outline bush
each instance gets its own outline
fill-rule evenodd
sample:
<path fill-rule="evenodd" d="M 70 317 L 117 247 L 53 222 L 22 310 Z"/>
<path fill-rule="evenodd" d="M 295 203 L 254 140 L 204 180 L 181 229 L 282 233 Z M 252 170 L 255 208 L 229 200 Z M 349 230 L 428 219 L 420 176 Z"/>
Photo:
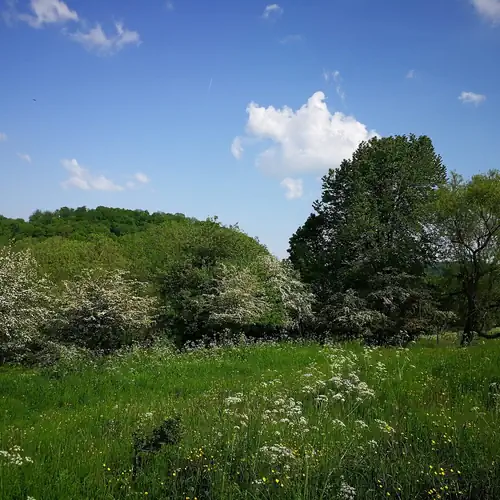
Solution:
<path fill-rule="evenodd" d="M 64 282 L 58 312 L 49 327 L 50 336 L 60 342 L 94 350 L 101 350 L 106 353 L 114 351 L 124 346 L 145 340 L 150 336 L 157 305 L 156 298 L 146 295 L 145 284 L 129 278 L 126 271 L 85 270 L 76 280 Z"/>
<path fill-rule="evenodd" d="M 11 246 L 0 248 L 0 364 L 10 361 L 18 361 L 39 337 L 41 329 L 52 313 L 54 304 L 51 294 L 52 283 L 45 277 L 40 275 L 38 266 L 30 251 L 26 250 L 17 252 Z"/>
<path fill-rule="evenodd" d="M 260 324 L 291 329 L 297 329 L 312 317 L 312 295 L 304 284 L 298 278 L 295 272 L 289 263 L 280 261 L 271 255 L 258 257 L 252 265 L 243 267 L 220 265 L 215 274 L 215 285 L 211 293 L 205 295 L 201 299 L 205 304 L 205 308 L 210 311 L 210 320 L 213 325 L 223 327 L 229 325 L 237 325 L 241 327 Z"/>

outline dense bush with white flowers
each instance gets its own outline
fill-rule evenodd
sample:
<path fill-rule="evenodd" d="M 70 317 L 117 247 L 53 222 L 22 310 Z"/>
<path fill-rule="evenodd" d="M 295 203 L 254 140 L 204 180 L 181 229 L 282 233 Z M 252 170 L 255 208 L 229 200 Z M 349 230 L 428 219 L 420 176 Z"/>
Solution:
<path fill-rule="evenodd" d="M 266 255 L 260 258 L 265 274 L 265 283 L 269 285 L 268 294 L 268 300 L 272 300 L 272 297 L 277 295 L 278 303 L 282 308 L 284 312 L 284 321 L 287 326 L 296 326 L 301 323 L 312 318 L 312 306 L 314 298 L 307 285 L 300 280 L 298 273 L 293 267 L 289 261 L 282 261 L 271 255 Z"/>
<path fill-rule="evenodd" d="M 287 326 L 294 326 L 298 323 L 312 316 L 311 308 L 313 297 L 304 284 L 300 282 L 291 266 L 285 262 L 281 262 L 273 256 L 266 255 L 257 259 L 252 265 L 242 268 L 232 265 L 220 265 L 216 273 L 214 292 L 205 295 L 202 299 L 210 313 L 210 319 L 215 323 L 221 323 L 228 322 L 240 325 L 258 323 L 273 314 L 279 313 L 279 322 Z"/>
<path fill-rule="evenodd" d="M 145 339 L 150 333 L 157 306 L 156 299 L 146 293 L 146 284 L 130 278 L 127 272 L 119 270 L 114 271 L 90 270 L 84 271 L 76 280 L 64 282 L 58 312 L 51 323 L 49 329 L 52 337 L 61 342 L 87 348 L 109 352 Z"/>
<path fill-rule="evenodd" d="M 0 249 L 0 363 L 11 360 L 23 354 L 31 343 L 35 342 L 39 337 L 41 328 L 52 314 L 54 303 L 51 296 L 51 282 L 40 273 L 36 261 L 29 250 L 15 252 L 9 245 Z"/>

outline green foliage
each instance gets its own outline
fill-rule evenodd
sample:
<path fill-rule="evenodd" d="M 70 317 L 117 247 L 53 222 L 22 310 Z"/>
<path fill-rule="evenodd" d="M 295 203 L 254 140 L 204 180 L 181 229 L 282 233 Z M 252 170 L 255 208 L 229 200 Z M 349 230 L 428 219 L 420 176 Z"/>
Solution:
<path fill-rule="evenodd" d="M 42 270 L 47 273 L 57 284 L 64 280 L 69 280 L 79 275 L 83 270 L 96 267 L 110 270 L 119 269 L 128 269 L 130 264 L 119 242 L 106 236 L 91 233 L 86 240 L 77 240 L 57 236 L 38 241 L 25 239 L 16 243 L 13 248 L 30 248 L 33 255 Z"/>
<path fill-rule="evenodd" d="M 187 218 L 182 214 L 167 214 L 159 212 L 150 214 L 148 211 L 111 208 L 100 206 L 94 209 L 83 207 L 73 209 L 66 207 L 53 211 L 35 211 L 26 222 L 22 219 L 8 219 L 0 216 L 0 244 L 13 240 L 17 241 L 27 238 L 32 238 L 38 240 L 58 236 L 71 239 L 86 240 L 92 234 L 99 234 L 111 237 L 120 237 L 127 234 L 136 233 L 149 227 L 173 220 L 183 220 Z"/>
<path fill-rule="evenodd" d="M 486 174 L 475 175 L 467 182 L 455 172 L 448 183 L 439 190 L 439 197 L 436 204 L 437 229 L 441 238 L 441 258 L 446 267 L 446 272 L 441 277 L 440 285 L 444 285 L 445 295 L 452 298 L 458 306 L 457 311 L 461 318 L 464 329 L 463 343 L 471 343 L 475 333 L 484 334 L 485 330 L 491 328 L 499 320 L 500 300 L 500 289 L 498 285 L 500 277 L 500 171 L 491 171 Z"/>
<path fill-rule="evenodd" d="M 211 315 L 211 304 L 202 298 L 216 293 L 216 277 L 222 266 L 227 266 L 231 269 L 240 269 L 251 264 L 264 255 L 268 255 L 268 251 L 260 243 L 234 228 L 226 228 L 211 219 L 190 227 L 187 231 L 176 235 L 174 251 L 170 252 L 171 258 L 157 263 L 155 279 L 164 309 L 159 321 L 161 328 L 173 335 L 179 344 L 198 339 L 207 335 L 212 335 L 213 323 L 210 319 Z M 163 244 L 171 246 L 172 240 L 166 231 L 162 234 L 145 232 L 146 241 L 155 240 L 155 249 Z"/>
<path fill-rule="evenodd" d="M 224 265 L 232 269 L 248 269 L 247 277 L 250 281 L 262 271 L 255 263 L 269 253 L 265 247 L 239 230 L 237 226 L 224 227 L 214 218 L 203 221 L 187 218 L 180 214 L 150 214 L 146 212 L 99 207 L 93 211 L 82 207 L 77 209 L 63 208 L 53 212 L 35 212 L 28 223 L 16 226 L 20 230 L 12 232 L 13 222 L 6 219 L 0 220 L 0 234 L 14 238 L 13 248 L 20 252 L 30 251 L 38 263 L 40 276 L 47 272 L 56 285 L 54 300 L 65 297 L 66 303 L 57 302 L 57 308 L 63 308 L 63 315 L 51 324 L 53 338 L 78 346 L 114 349 L 136 337 L 138 332 L 124 330 L 123 317 L 121 331 L 98 333 L 100 328 L 112 327 L 92 325 L 94 333 L 90 334 L 83 325 L 78 326 L 97 293 L 92 287 L 105 286 L 98 281 L 99 273 L 86 276 L 90 269 L 101 269 L 108 278 L 130 272 L 130 278 L 146 283 L 148 295 L 161 299 L 160 313 L 153 316 L 157 322 L 155 332 L 174 337 L 180 344 L 212 333 L 213 322 L 210 318 L 211 312 L 201 298 L 213 292 L 217 273 Z M 267 316 L 264 320 L 282 324 L 285 320 L 282 306 L 275 300 L 266 306 Z M 80 299 L 88 304 L 79 312 L 77 303 Z M 106 307 L 103 303 L 93 303 L 92 308 Z M 120 307 L 129 308 L 123 301 Z M 84 297 L 87 292 L 94 298 Z M 144 313 L 151 312 L 146 306 Z"/>
<path fill-rule="evenodd" d="M 425 311 L 432 311 L 425 289 L 425 271 L 435 258 L 437 239 L 432 227 L 434 216 L 432 209 L 437 187 L 445 182 L 445 169 L 429 138 L 410 135 L 371 140 L 361 144 L 350 160 L 344 160 L 338 170 L 331 170 L 323 179 L 322 198 L 313 204 L 315 211 L 290 239 L 290 259 L 305 281 L 311 284 L 323 317 L 327 324 L 335 326 L 336 316 L 331 316 L 345 300 L 341 296 L 351 290 L 347 302 L 354 300 L 354 293 L 358 298 L 358 305 L 364 310 L 362 326 L 353 330 L 377 332 L 375 336 L 381 339 L 398 336 L 403 332 L 412 336 L 426 327 L 433 315 L 424 315 Z M 345 324 L 345 314 L 340 323 Z"/>

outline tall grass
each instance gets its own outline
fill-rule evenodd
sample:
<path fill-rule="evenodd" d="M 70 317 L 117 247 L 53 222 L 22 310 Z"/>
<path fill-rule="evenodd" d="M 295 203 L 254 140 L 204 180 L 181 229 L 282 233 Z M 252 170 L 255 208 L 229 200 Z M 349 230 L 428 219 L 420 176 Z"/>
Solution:
<path fill-rule="evenodd" d="M 364 349 L 355 344 L 339 347 L 308 344 L 282 344 L 228 347 L 223 349 L 199 350 L 179 355 L 166 350 L 137 351 L 91 366 L 83 364 L 68 372 L 0 369 L 0 467 L 0 498 L 16 500 L 153 498 L 158 499 L 258 499 L 277 498 L 302 500 L 367 498 L 436 499 L 443 498 L 500 499 L 500 342 L 489 342 L 466 349 L 416 346 L 410 349 Z M 165 445 L 160 452 L 147 456 L 135 482 L 132 478 L 133 431 L 147 432 L 177 414 L 184 428 L 179 445 Z"/>

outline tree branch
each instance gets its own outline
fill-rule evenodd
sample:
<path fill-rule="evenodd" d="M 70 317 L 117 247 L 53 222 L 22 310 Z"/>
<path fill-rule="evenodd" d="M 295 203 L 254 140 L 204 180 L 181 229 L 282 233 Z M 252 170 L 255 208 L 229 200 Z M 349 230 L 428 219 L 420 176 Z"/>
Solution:
<path fill-rule="evenodd" d="M 479 337 L 491 340 L 492 339 L 496 339 L 500 338 L 500 331 L 494 334 L 488 334 L 480 332 L 478 334 Z"/>

